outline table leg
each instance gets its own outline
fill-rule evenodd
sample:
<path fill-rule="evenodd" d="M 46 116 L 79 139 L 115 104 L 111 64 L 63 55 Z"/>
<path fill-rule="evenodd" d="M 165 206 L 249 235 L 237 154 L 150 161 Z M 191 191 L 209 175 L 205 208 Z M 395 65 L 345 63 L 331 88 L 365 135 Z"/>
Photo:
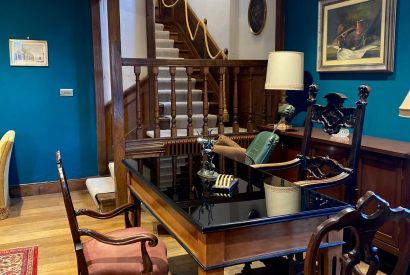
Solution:
<path fill-rule="evenodd" d="M 222 275 L 224 274 L 224 270 L 223 268 L 206 271 L 204 270 L 199 266 L 198 267 L 198 275 Z"/>
<path fill-rule="evenodd" d="M 140 227 L 141 225 L 141 202 L 133 196 L 129 190 L 128 191 L 128 202 L 134 204 L 136 208 L 136 209 L 135 213 L 130 212 L 130 219 L 133 227 Z"/>

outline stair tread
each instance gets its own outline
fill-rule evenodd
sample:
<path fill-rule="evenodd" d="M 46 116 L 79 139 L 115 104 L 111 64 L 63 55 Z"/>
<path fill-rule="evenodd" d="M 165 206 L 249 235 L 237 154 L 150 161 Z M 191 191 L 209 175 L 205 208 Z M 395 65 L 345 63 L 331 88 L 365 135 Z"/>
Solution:
<path fill-rule="evenodd" d="M 185 58 L 179 57 L 157 57 L 157 59 L 183 59 Z"/>
<path fill-rule="evenodd" d="M 160 81 L 170 81 L 171 78 L 169 77 L 158 77 L 157 80 Z M 176 76 L 175 81 L 186 81 L 189 79 L 187 78 L 177 77 Z M 193 81 L 195 80 L 193 79 L 192 79 Z"/>
<path fill-rule="evenodd" d="M 194 118 L 199 117 L 203 117 L 203 114 L 194 114 L 192 116 L 193 118 L 196 117 Z M 184 118 L 188 117 L 188 115 L 176 115 L 176 118 Z M 213 114 L 208 114 L 208 117 L 217 117 L 217 115 Z M 171 117 L 171 115 L 165 115 L 165 117 Z"/>
<path fill-rule="evenodd" d="M 192 101 L 192 105 L 202 105 L 203 103 L 203 101 Z M 176 101 L 177 105 L 187 105 L 187 102 L 185 101 L 177 101 L 177 103 Z M 171 104 L 171 102 L 167 102 L 169 101 L 165 102 L 159 102 L 165 106 L 170 106 Z"/>
<path fill-rule="evenodd" d="M 161 89 L 157 91 L 159 92 L 157 93 L 170 93 L 171 91 L 171 89 Z M 176 89 L 176 91 L 175 89 L 176 93 L 187 93 L 187 89 Z M 200 89 L 192 89 L 192 92 L 198 92 L 202 93 L 202 90 Z"/>

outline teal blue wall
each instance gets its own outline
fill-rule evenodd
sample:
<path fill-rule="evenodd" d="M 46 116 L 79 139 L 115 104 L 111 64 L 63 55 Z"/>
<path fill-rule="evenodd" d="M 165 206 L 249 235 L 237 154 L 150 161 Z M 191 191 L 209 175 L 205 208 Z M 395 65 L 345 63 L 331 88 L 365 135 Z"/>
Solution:
<path fill-rule="evenodd" d="M 68 178 L 79 178 L 97 174 L 97 163 L 95 117 L 92 54 L 91 20 L 89 0 L 14 0 L 0 2 L 0 136 L 9 129 L 13 129 L 17 132 L 10 167 L 10 181 L 12 185 L 56 180 L 55 151 L 61 149 Z M 9 38 L 24 39 L 28 36 L 32 39 L 48 40 L 49 67 L 9 67 Z M 59 97 L 59 88 L 74 88 L 74 97 Z"/>
<path fill-rule="evenodd" d="M 396 34 L 395 51 L 395 67 L 393 73 L 318 73 L 316 69 L 318 4 L 318 0 L 284 0 L 286 6 L 285 21 L 286 28 L 285 35 L 285 49 L 305 52 L 305 71 L 320 88 L 318 97 L 333 91 L 345 93 L 349 98 L 348 104 L 354 104 L 357 98 L 357 87 L 364 82 L 371 86 L 372 91 L 368 99 L 364 130 L 364 134 L 379 137 L 405 141 L 410 141 L 410 119 L 398 117 L 398 108 L 410 88 L 410 68 L 409 64 L 410 56 L 409 46 L 410 42 L 410 17 L 408 13 L 410 9 L 410 1 L 402 0 L 397 0 Z M 290 96 L 291 100 L 296 100 L 297 96 L 296 92 L 292 92 Z M 308 79 L 306 84 L 310 84 Z"/>

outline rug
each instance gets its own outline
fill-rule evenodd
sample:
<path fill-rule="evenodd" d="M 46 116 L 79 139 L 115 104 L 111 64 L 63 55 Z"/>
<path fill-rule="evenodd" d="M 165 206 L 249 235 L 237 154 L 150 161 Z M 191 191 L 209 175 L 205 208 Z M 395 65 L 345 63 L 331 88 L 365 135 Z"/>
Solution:
<path fill-rule="evenodd" d="M 33 246 L 31 247 L 18 248 L 3 250 L 0 251 L 0 275 L 36 275 L 37 273 L 38 248 L 38 246 Z"/>

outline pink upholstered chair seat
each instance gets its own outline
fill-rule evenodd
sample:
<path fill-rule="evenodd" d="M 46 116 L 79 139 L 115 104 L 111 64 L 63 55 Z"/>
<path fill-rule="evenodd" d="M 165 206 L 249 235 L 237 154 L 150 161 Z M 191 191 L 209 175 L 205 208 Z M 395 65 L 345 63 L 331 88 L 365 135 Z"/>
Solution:
<path fill-rule="evenodd" d="M 101 274 L 113 275 L 116 274 L 142 274 L 143 267 L 141 253 L 141 243 L 136 243 L 128 245 L 111 245 L 105 244 L 94 239 L 90 239 L 83 243 L 84 253 L 90 275 Z M 153 266 L 153 270 L 150 274 L 168 274 L 168 268 L 167 253 L 166 246 L 159 239 L 157 246 L 151 247 L 147 244 L 146 244 L 148 255 L 149 253 Z M 112 237 L 122 237 L 133 236 L 144 233 L 151 233 L 147 230 L 139 227 L 133 227 L 106 233 Z"/>

